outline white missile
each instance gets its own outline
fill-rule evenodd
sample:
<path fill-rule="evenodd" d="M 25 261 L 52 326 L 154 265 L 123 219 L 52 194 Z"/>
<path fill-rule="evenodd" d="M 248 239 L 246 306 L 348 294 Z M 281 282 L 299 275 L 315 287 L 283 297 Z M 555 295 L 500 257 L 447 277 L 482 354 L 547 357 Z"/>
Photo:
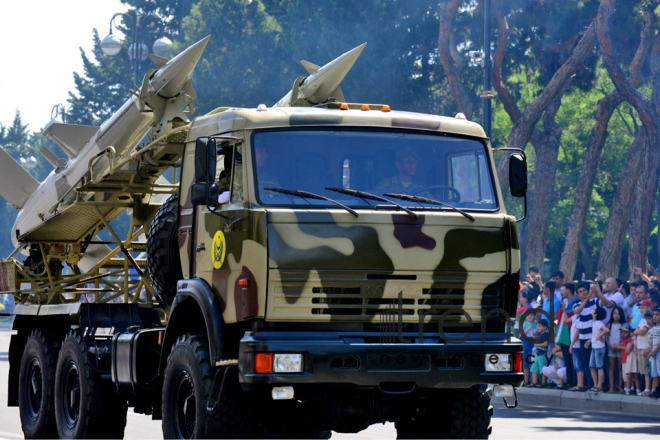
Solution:
<path fill-rule="evenodd" d="M 65 164 L 50 152 L 43 154 L 55 168 L 41 184 L 36 181 L 3 151 L 0 155 L 0 195 L 19 210 L 12 232 L 13 243 L 18 249 L 19 239 L 23 242 L 38 241 L 41 237 L 40 229 L 55 217 L 60 217 L 60 223 L 65 219 L 64 215 L 75 199 L 75 189 L 88 172 L 92 163 L 92 179 L 108 175 L 118 160 L 128 156 L 145 136 L 151 127 L 157 128 L 159 124 L 164 125 L 168 122 L 159 120 L 164 110 L 182 90 L 189 93 L 188 100 L 195 98 L 190 81 L 190 77 L 206 46 L 210 36 L 189 47 L 171 60 L 158 59 L 159 69 L 145 80 L 138 96 L 134 95 L 100 127 L 53 123 L 44 130 L 44 134 L 49 135 L 70 159 Z M 70 240 L 78 233 L 83 234 L 87 223 L 78 217 L 73 217 L 53 231 L 53 226 L 43 233 L 43 238 Z M 99 156 L 105 151 L 112 152 L 113 157 Z M 62 226 L 69 226 L 72 230 L 66 232 Z M 70 216 L 80 216 L 80 213 L 71 213 Z"/>
<path fill-rule="evenodd" d="M 302 61 L 303 66 L 307 69 L 310 74 L 308 77 L 297 79 L 292 90 L 275 104 L 274 107 L 285 107 L 304 104 L 309 106 L 322 103 L 330 98 L 334 98 L 341 102 L 346 102 L 339 86 L 348 72 L 352 67 L 366 45 L 365 43 L 347 52 L 321 67 L 306 61 Z"/>

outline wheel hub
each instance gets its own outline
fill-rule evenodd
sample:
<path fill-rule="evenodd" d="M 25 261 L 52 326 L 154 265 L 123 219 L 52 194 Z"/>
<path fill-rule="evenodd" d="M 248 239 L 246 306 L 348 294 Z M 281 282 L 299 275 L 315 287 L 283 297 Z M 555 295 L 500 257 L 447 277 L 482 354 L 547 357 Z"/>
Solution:
<path fill-rule="evenodd" d="M 42 404 L 42 393 L 43 387 L 41 366 L 37 358 L 33 358 L 30 362 L 28 373 L 29 382 L 28 391 L 29 396 L 28 403 L 28 414 L 31 420 L 36 421 L 40 412 Z"/>
<path fill-rule="evenodd" d="M 80 405 L 80 380 L 77 365 L 73 362 L 71 362 L 67 365 L 65 377 L 65 385 L 64 394 L 65 398 L 64 413 L 67 425 L 71 429 L 76 426 L 78 420 Z"/>
<path fill-rule="evenodd" d="M 192 438 L 194 434 L 196 422 L 196 405 L 194 385 L 190 374 L 186 371 L 181 371 L 176 383 L 176 409 L 175 422 L 177 433 L 179 438 Z"/>

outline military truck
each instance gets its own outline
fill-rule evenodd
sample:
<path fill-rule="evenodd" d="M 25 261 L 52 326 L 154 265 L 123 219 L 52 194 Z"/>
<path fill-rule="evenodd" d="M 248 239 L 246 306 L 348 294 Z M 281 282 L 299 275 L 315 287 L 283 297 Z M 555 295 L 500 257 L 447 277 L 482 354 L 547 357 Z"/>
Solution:
<path fill-rule="evenodd" d="M 73 187 L 75 198 L 68 209 L 45 218 L 39 229 L 17 232 L 19 250 L 29 254 L 22 262 L 12 256 L 0 265 L 0 291 L 14 294 L 17 303 L 9 357 L 9 406 L 19 405 L 25 437 L 122 438 L 128 407 L 162 421 L 164 438 L 329 438 L 331 432 L 358 432 L 375 423 L 395 422 L 398 438 L 484 438 L 490 434 L 491 396 L 512 397 L 522 384 L 522 344 L 510 335 L 510 317 L 516 305 L 520 262 L 516 218 L 507 214 L 495 173 L 493 151 L 483 129 L 460 114 L 453 118 L 398 111 L 384 104 L 346 103 L 337 85 L 325 89 L 325 100 L 310 99 L 322 69 L 327 82 L 329 69 L 307 64 L 311 76 L 297 79 L 284 105 L 248 109 L 222 107 L 188 122 L 178 118 L 149 143 L 118 156 L 105 147 L 89 161 L 89 170 Z M 526 185 L 525 154 L 517 152 L 511 156 L 511 194 L 524 197 Z M 109 220 L 129 209 L 131 224 L 124 240 Z M 95 174 L 95 161 L 107 160 L 103 175 Z M 113 240 L 103 241 L 97 233 L 106 228 Z M 172 182 L 161 180 L 168 169 L 173 169 Z M 85 255 L 105 247 L 106 256 Z"/>

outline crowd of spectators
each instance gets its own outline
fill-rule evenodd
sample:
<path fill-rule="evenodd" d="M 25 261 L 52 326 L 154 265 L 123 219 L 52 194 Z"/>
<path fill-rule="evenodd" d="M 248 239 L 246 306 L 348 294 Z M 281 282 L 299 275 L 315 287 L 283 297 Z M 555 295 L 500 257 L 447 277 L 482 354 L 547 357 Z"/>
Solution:
<path fill-rule="evenodd" d="M 523 366 L 526 387 L 545 387 L 551 382 L 559 389 L 589 393 L 612 392 L 660 398 L 660 279 L 660 274 L 651 268 L 651 276 L 644 274 L 640 268 L 635 268 L 636 281 L 626 282 L 613 278 L 592 281 L 566 282 L 561 271 L 554 272 L 550 280 L 543 282 L 538 268 L 531 266 L 519 295 L 517 319 L 524 347 Z"/>

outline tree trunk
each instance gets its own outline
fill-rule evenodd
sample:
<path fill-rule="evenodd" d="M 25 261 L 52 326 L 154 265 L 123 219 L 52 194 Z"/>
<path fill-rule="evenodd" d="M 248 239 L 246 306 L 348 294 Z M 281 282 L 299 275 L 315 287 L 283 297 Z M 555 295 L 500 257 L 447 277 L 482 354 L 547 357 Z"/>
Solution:
<path fill-rule="evenodd" d="M 617 277 L 626 235 L 626 230 L 633 202 L 632 196 L 638 181 L 639 172 L 629 173 L 623 172 L 617 187 L 609 214 L 610 214 L 608 225 L 603 241 L 598 262 L 598 272 L 607 277 Z M 641 162 L 648 140 L 645 127 L 641 127 L 627 153 L 623 170 L 640 170 Z"/>
<path fill-rule="evenodd" d="M 525 108 L 519 119 L 514 122 L 506 147 L 524 149 L 529 141 L 537 122 L 550 103 L 564 87 L 578 68 L 582 66 L 584 61 L 589 54 L 595 42 L 595 28 L 592 22 L 582 38 L 565 63 L 556 71 L 548 84 L 537 98 Z M 509 188 L 508 173 L 510 152 L 505 152 L 497 167 L 497 174 L 504 197 Z"/>
<path fill-rule="evenodd" d="M 660 214 L 658 217 L 658 223 L 656 224 L 657 230 L 656 238 L 657 248 L 657 253 L 656 257 L 658 258 L 658 262 L 660 262 Z M 656 209 L 659 214 L 660 212 L 660 193 L 659 191 L 656 195 Z"/>
<path fill-rule="evenodd" d="M 628 259 L 629 268 L 632 274 L 634 267 L 640 267 L 645 272 L 647 271 L 648 255 L 648 248 L 650 236 L 651 219 L 658 186 L 658 171 L 660 167 L 660 138 L 654 143 L 649 143 L 645 161 L 636 193 L 628 229 L 630 241 Z M 658 108 L 660 97 L 660 43 L 657 39 L 652 50 L 650 63 L 653 75 L 653 83 L 651 103 L 655 117 L 654 122 L 658 125 Z"/>
<path fill-rule="evenodd" d="M 635 193 L 634 200 L 628 227 L 629 244 L 628 259 L 629 273 L 633 273 L 634 267 L 640 267 L 646 273 L 647 269 L 648 255 L 648 248 L 650 236 L 650 230 L 651 220 L 658 183 L 658 168 L 659 158 L 657 146 L 647 145 L 647 150 L 645 155 L 646 159 L 643 164 L 641 173 Z"/>
<path fill-rule="evenodd" d="M 653 76 L 653 100 L 638 92 L 634 86 L 627 81 L 617 61 L 611 44 L 609 26 L 614 9 L 615 0 L 599 0 L 600 4 L 596 20 L 596 31 L 606 69 L 619 93 L 635 108 L 643 124 L 643 130 L 639 131 L 627 154 L 624 170 L 644 171 L 640 167 L 642 153 L 648 149 L 652 152 L 648 171 L 657 171 L 657 158 L 660 129 L 660 118 L 653 103 L 660 93 L 660 45 L 655 44 L 650 64 Z M 635 199 L 631 195 L 637 186 L 639 172 L 623 174 L 618 186 L 610 213 L 610 217 L 599 260 L 599 269 L 604 275 L 617 277 L 618 273 L 625 236 L 624 226 L 628 226 L 631 207 Z M 634 227 L 633 234 L 637 241 L 633 246 L 637 259 L 641 259 L 640 255 L 645 252 L 644 241 L 648 247 L 648 238 L 640 238 L 648 224 L 647 215 L 643 203 L 652 203 L 657 183 L 655 172 L 652 177 L 653 182 L 647 182 L 645 178 L 640 180 L 640 192 L 639 209 L 636 213 L 638 225 Z M 660 0 L 653 0 L 644 7 L 645 24 L 654 20 L 655 10 L 660 3 Z M 646 139 L 641 140 L 640 135 L 645 135 Z M 630 157 L 632 163 L 627 163 Z M 636 160 L 636 155 L 641 157 Z"/>
<path fill-rule="evenodd" d="M 623 97 L 615 91 L 599 100 L 597 105 L 596 120 L 589 137 L 583 158 L 582 165 L 575 190 L 574 200 L 559 268 L 565 275 L 567 279 L 572 279 L 575 271 L 581 241 L 597 169 L 603 146 L 608 135 L 607 128 L 610 119 L 617 106 L 623 102 Z"/>
<path fill-rule="evenodd" d="M 624 97 L 616 90 L 600 100 L 597 105 L 596 120 L 588 141 L 576 187 L 573 205 L 565 242 L 561 257 L 560 269 L 568 279 L 572 278 L 575 270 L 578 254 L 578 247 L 582 241 L 582 236 L 594 183 L 597 167 L 607 135 L 607 126 L 615 109 L 623 102 Z M 630 66 L 632 87 L 639 88 L 643 82 L 642 67 L 646 60 L 653 40 L 654 14 L 645 14 L 643 27 L 640 34 L 640 42 Z"/>
<path fill-rule="evenodd" d="M 523 245 L 526 249 L 526 267 L 533 266 L 543 267 L 547 237 L 553 204 L 553 194 L 562 129 L 555 121 L 555 116 L 561 104 L 561 92 L 551 103 L 544 116 L 544 123 L 543 142 L 536 149 L 536 170 L 534 188 L 530 195 L 531 208 L 528 228 L 527 241 Z"/>
<path fill-rule="evenodd" d="M 438 7 L 439 25 L 439 35 L 438 40 L 439 58 L 448 81 L 450 92 L 460 112 L 464 113 L 467 119 L 471 121 L 473 114 L 473 104 L 461 81 L 460 74 L 464 63 L 456 63 L 455 59 L 460 57 L 457 50 L 451 47 L 453 40 L 451 36 L 453 22 L 455 14 L 462 0 L 441 0 Z"/>
<path fill-rule="evenodd" d="M 595 280 L 595 261 L 590 249 L 586 243 L 582 242 L 579 247 L 580 254 L 582 258 L 582 261 L 584 269 L 584 274 L 586 279 L 591 280 Z M 573 277 L 568 277 L 565 273 L 566 281 L 575 278 Z M 582 274 L 577 274 L 580 275 L 580 279 L 582 278 Z"/>

